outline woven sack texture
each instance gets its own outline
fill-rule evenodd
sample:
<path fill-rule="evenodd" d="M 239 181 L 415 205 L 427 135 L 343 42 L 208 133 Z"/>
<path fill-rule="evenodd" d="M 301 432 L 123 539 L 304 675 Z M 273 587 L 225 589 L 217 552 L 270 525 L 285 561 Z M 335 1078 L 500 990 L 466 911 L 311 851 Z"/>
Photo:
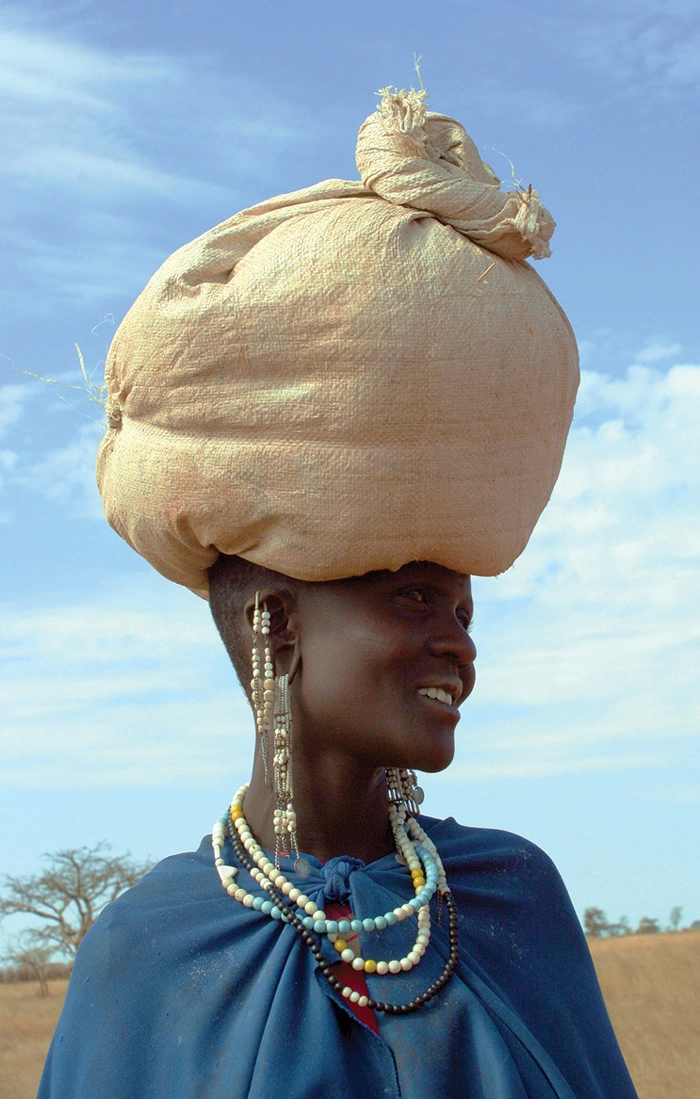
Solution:
<path fill-rule="evenodd" d="M 108 430 L 99 450 L 97 473 L 107 518 L 118 533 L 167 577 L 207 597 L 207 568 L 223 553 L 238 554 L 290 576 L 317 581 L 400 567 L 411 560 L 431 560 L 463 573 L 497 575 L 520 555 L 557 479 L 578 383 L 577 349 L 569 323 L 551 293 L 525 259 L 547 255 L 554 224 L 535 191 L 505 193 L 458 122 L 426 111 L 422 93 L 385 91 L 381 107 L 360 129 L 356 158 L 363 182 L 329 180 L 245 210 L 175 252 L 154 276 L 118 328 L 106 364 Z"/>

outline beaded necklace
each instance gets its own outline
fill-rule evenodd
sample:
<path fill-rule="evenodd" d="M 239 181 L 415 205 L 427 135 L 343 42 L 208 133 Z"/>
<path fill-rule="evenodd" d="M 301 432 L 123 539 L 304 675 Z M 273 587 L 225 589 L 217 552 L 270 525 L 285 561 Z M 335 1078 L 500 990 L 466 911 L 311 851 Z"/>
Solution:
<path fill-rule="evenodd" d="M 436 847 L 415 818 L 407 813 L 405 806 L 390 801 L 388 812 L 399 860 L 406 863 L 411 875 L 415 897 L 380 916 L 334 920 L 327 919 L 326 913 L 286 878 L 255 839 L 243 814 L 244 801 L 248 786 L 244 785 L 236 794 L 229 809 L 215 824 L 212 830 L 214 860 L 222 885 L 231 897 L 246 907 L 292 926 L 311 950 L 325 979 L 345 998 L 361 1007 L 392 1014 L 406 1014 L 414 1011 L 439 993 L 453 974 L 459 955 L 456 906 Z M 450 955 L 440 977 L 421 994 L 407 1004 L 391 1004 L 362 995 L 336 977 L 320 946 L 319 936 L 325 935 L 339 954 L 339 959 L 351 965 L 355 970 L 380 976 L 407 972 L 418 965 L 426 951 L 430 938 L 430 901 L 437 891 L 439 905 L 444 902 L 448 911 Z M 360 956 L 344 937 L 352 933 L 380 931 L 412 916 L 417 916 L 418 929 L 414 945 L 403 958 L 377 961 Z M 225 863 L 222 852 L 227 832 L 237 859 L 264 891 L 262 895 L 255 895 L 235 884 L 236 868 Z"/>

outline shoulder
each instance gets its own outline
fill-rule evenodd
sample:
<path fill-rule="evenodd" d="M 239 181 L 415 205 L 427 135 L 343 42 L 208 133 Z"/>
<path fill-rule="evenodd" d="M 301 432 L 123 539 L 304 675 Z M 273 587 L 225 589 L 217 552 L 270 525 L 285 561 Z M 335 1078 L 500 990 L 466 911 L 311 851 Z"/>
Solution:
<path fill-rule="evenodd" d="M 514 833 L 492 829 L 466 827 L 449 818 L 441 821 L 427 820 L 424 825 L 437 847 L 444 864 L 449 884 L 458 905 L 461 922 L 468 927 L 470 936 L 485 949 L 495 945 L 502 952 L 507 945 L 521 966 L 529 959 L 531 965 L 539 967 L 554 950 L 562 960 L 575 956 L 588 967 L 588 952 L 582 929 L 560 874 L 551 858 L 534 843 Z"/>
<path fill-rule="evenodd" d="M 529 879 L 534 885 L 540 881 L 550 884 L 554 881 L 561 884 L 561 878 L 551 858 L 534 843 L 517 834 L 502 830 L 463 826 L 452 818 L 438 819 L 421 816 L 421 823 L 436 844 L 446 868 L 449 864 L 455 872 L 469 872 L 475 875 L 487 873 L 493 881 L 495 877 Z"/>
<path fill-rule="evenodd" d="M 210 847 L 205 839 L 198 850 L 170 856 L 160 862 L 135 885 L 106 906 L 83 940 L 76 959 L 75 972 L 96 974 L 110 971 L 113 960 L 122 959 L 119 969 L 123 971 L 124 952 L 131 956 L 147 953 L 165 939 L 176 949 L 179 940 L 185 939 L 206 906 L 225 897 L 215 870 Z"/>
<path fill-rule="evenodd" d="M 203 889 L 207 890 L 219 882 L 214 867 L 210 838 L 206 836 L 197 850 L 168 856 L 157 864 L 134 886 L 123 893 L 103 911 L 112 913 L 119 912 L 126 916 L 130 911 L 164 907 L 177 907 L 185 897 L 199 895 Z"/>

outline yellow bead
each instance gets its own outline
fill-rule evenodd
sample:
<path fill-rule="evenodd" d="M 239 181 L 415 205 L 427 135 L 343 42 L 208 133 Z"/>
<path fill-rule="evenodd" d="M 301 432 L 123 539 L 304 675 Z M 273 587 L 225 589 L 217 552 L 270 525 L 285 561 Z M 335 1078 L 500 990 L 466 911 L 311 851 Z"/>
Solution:
<path fill-rule="evenodd" d="M 347 942 L 341 938 L 337 938 L 334 943 L 334 947 L 339 953 L 347 947 Z"/>
<path fill-rule="evenodd" d="M 371 959 L 366 959 L 364 963 L 364 971 L 367 973 L 374 973 L 377 968 L 377 962 Z"/>
<path fill-rule="evenodd" d="M 413 884 L 416 889 L 423 887 L 426 883 L 425 878 L 421 877 L 417 877 L 413 879 Z"/>

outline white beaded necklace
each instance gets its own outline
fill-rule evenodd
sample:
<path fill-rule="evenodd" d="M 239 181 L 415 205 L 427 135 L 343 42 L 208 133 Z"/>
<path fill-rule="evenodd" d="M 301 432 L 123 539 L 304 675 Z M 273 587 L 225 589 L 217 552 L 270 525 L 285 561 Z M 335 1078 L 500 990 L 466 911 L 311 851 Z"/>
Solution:
<path fill-rule="evenodd" d="M 294 924 L 310 946 L 309 936 L 325 934 L 343 960 L 359 972 L 382 975 L 406 972 L 418 965 L 427 948 L 430 938 L 430 902 L 437 890 L 440 898 L 451 898 L 443 866 L 435 846 L 415 818 L 407 814 L 405 807 L 389 802 L 388 814 L 399 860 L 407 864 L 411 876 L 415 894 L 412 900 L 376 917 L 328 920 L 325 911 L 288 880 L 255 839 L 243 814 L 244 801 L 248 786 L 244 784 L 233 798 L 229 811 L 213 825 L 212 836 L 215 863 L 222 885 L 230 896 L 247 908 L 254 909 L 274 919 Z M 377 961 L 360 956 L 356 934 L 380 931 L 411 916 L 417 916 L 418 930 L 413 947 L 403 958 Z M 225 863 L 222 853 L 227 831 L 240 855 L 244 854 L 249 874 L 263 889 L 263 895 L 255 895 L 235 884 L 236 868 Z M 362 1006 L 372 1003 L 378 1010 L 394 1010 L 392 1005 L 377 1004 L 344 984 L 330 979 L 325 966 L 324 973 L 339 989 L 344 997 Z M 445 983 L 450 976 L 456 960 L 456 922 L 450 918 L 451 941 L 454 922 L 454 942 L 450 960 L 441 980 Z M 408 1010 L 413 1010 L 434 995 L 434 991 L 421 997 Z M 297 916 L 288 907 L 287 901 L 295 905 Z M 351 946 L 346 938 L 351 934 L 356 936 Z"/>

